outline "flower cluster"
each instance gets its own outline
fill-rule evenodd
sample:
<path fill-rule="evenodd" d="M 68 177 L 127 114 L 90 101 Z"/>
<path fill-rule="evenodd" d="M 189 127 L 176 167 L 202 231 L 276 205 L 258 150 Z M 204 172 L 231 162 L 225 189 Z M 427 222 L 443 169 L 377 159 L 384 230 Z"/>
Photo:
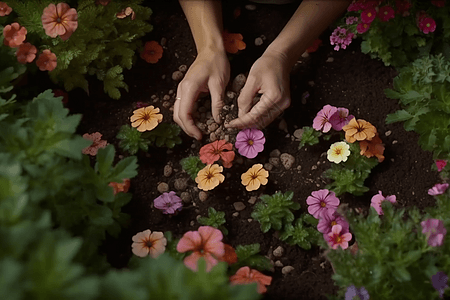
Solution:
<path fill-rule="evenodd" d="M 340 49 L 346 49 L 347 46 L 351 43 L 353 38 L 355 38 L 355 34 L 349 30 L 345 28 L 337 27 L 333 32 L 331 36 L 330 37 L 330 41 L 331 45 L 335 45 L 334 50 L 338 51 Z"/>
<path fill-rule="evenodd" d="M 447 232 L 446 228 L 444 227 L 444 223 L 442 220 L 436 219 L 428 219 L 426 220 L 421 222 L 422 229 L 422 233 L 426 235 L 427 236 L 428 244 L 429 246 L 434 247 L 441 246 L 443 243 L 444 238 Z"/>
<path fill-rule="evenodd" d="M 108 144 L 106 140 L 101 140 L 102 134 L 98 132 L 94 132 L 96 133 L 89 134 L 87 133 L 83 135 L 84 140 L 85 139 L 93 142 L 91 145 L 83 149 L 82 152 L 84 154 L 88 154 L 92 156 L 96 156 L 99 149 L 101 148 L 105 148 Z"/>

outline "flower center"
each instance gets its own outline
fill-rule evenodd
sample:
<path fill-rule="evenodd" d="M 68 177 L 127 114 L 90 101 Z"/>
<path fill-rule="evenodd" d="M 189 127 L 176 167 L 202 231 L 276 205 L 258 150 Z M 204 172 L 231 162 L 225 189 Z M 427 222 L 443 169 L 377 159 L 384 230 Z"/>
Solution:
<path fill-rule="evenodd" d="M 250 145 L 253 145 L 254 143 L 254 141 L 250 139 L 246 142 Z"/>
<path fill-rule="evenodd" d="M 142 118 L 142 119 L 146 121 L 150 119 L 150 115 L 148 114 L 144 114 Z"/>
<path fill-rule="evenodd" d="M 432 24 L 428 23 L 427 22 L 426 27 L 430 27 L 431 25 Z"/>
<path fill-rule="evenodd" d="M 147 241 L 146 244 L 147 247 L 150 248 L 151 248 L 153 243 L 151 242 L 153 241 Z"/>
<path fill-rule="evenodd" d="M 211 173 L 207 173 L 206 178 L 208 180 L 209 180 L 215 176 Z"/>
<path fill-rule="evenodd" d="M 56 20 L 57 23 L 61 23 L 62 20 L 59 16 Z"/>
<path fill-rule="evenodd" d="M 335 155 L 340 155 L 342 153 L 342 149 L 340 148 L 336 148 L 335 150 L 334 148 Z"/>
<path fill-rule="evenodd" d="M 373 16 L 372 15 L 372 13 L 370 12 L 366 15 L 369 17 Z"/>
<path fill-rule="evenodd" d="M 256 174 L 252 174 L 251 177 L 252 180 L 254 180 L 258 178 L 258 175 Z"/>
<path fill-rule="evenodd" d="M 332 221 L 331 224 L 331 226 L 337 225 L 337 222 L 336 221 Z"/>
<path fill-rule="evenodd" d="M 152 55 L 156 54 L 155 53 L 155 51 L 151 50 L 150 53 Z"/>
<path fill-rule="evenodd" d="M 321 207 L 326 207 L 326 204 L 323 200 L 320 204 Z"/>
<path fill-rule="evenodd" d="M 338 244 L 342 242 L 342 240 L 341 236 L 337 235 L 335 237 L 335 243 Z"/>

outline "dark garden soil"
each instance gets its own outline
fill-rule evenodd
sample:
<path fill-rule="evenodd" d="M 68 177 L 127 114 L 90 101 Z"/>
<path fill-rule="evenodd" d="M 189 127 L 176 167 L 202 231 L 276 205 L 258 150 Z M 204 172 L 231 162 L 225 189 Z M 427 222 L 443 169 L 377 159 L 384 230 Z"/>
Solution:
<path fill-rule="evenodd" d="M 384 161 L 375 168 L 366 183 L 371 190 L 361 197 L 346 194 L 340 197 L 341 203 L 348 203 L 350 208 L 361 208 L 364 214 L 369 210 L 371 197 L 381 190 L 384 195 L 396 194 L 400 207 L 416 206 L 422 209 L 435 203 L 426 191 L 438 181 L 438 174 L 430 168 L 433 162 L 431 153 L 422 151 L 417 144 L 418 136 L 414 133 L 405 131 L 401 124 L 385 124 L 386 115 L 400 109 L 396 100 L 386 99 L 383 90 L 392 86 L 396 71 L 362 53 L 356 40 L 348 50 L 334 51 L 328 41 L 329 32 L 321 36 L 325 44 L 307 58 L 302 58 L 294 69 L 291 79 L 292 105 L 264 131 L 266 136 L 265 150 L 252 160 L 245 159 L 241 164 L 235 163 L 231 169 L 225 169 L 226 181 L 208 194 L 208 200 L 201 202 L 195 182 L 189 179 L 186 190 L 175 190 L 174 181 L 179 178 L 190 178 L 180 167 L 180 159 L 192 155 L 197 155 L 201 146 L 209 142 L 206 135 L 200 143 L 182 133 L 183 143 L 170 150 L 163 148 L 151 148 L 148 153 L 138 152 L 139 173 L 131 182 L 132 202 L 124 208 L 132 217 L 131 227 L 123 230 L 119 240 L 109 240 L 105 249 L 111 263 L 116 267 L 124 267 L 131 255 L 131 237 L 138 232 L 148 229 L 159 231 L 172 231 L 177 239 L 186 231 L 198 229 L 197 216 L 207 216 L 208 206 L 225 212 L 229 233 L 223 240 L 233 246 L 260 243 L 263 254 L 285 266 L 291 266 L 295 269 L 287 274 L 282 274 L 282 267 L 274 267 L 274 272 L 265 272 L 274 278 L 264 299 L 326 299 L 325 295 L 335 293 L 336 289 L 331 278 L 332 269 L 318 246 L 308 251 L 281 242 L 273 230 L 263 235 L 258 222 L 250 217 L 254 205 L 248 202 L 249 198 L 281 191 L 293 191 L 295 200 L 306 210 L 306 199 L 311 192 L 325 187 L 327 181 L 320 175 L 331 166 L 324 154 L 329 147 L 329 142 L 298 150 L 298 141 L 293 141 L 293 131 L 304 126 L 311 126 L 316 113 L 326 104 L 348 108 L 355 117 L 371 122 L 377 129 L 386 147 Z M 155 64 L 149 64 L 138 57 L 133 69 L 125 72 L 125 79 L 131 89 L 117 101 L 108 98 L 97 83 L 92 82 L 89 97 L 82 91 L 73 91 L 70 95 L 70 108 L 73 113 L 83 113 L 79 134 L 99 131 L 107 141 L 116 146 L 118 158 L 129 155 L 118 148 L 117 132 L 122 125 L 127 125 L 138 100 L 160 108 L 164 116 L 163 122 L 173 122 L 170 108 L 162 105 L 170 90 L 176 92 L 177 82 L 172 79 L 172 73 L 184 64 L 188 66 L 193 62 L 196 52 L 190 30 L 177 1 L 146 1 L 154 12 L 151 21 L 155 29 L 144 39 L 160 41 L 166 38 L 162 60 Z M 227 1 L 224 11 L 226 28 L 231 32 L 241 32 L 248 47 L 231 59 L 232 80 L 238 73 L 247 73 L 253 63 L 281 30 L 295 10 L 298 4 L 278 6 L 256 4 L 256 10 L 250 11 L 241 6 L 241 15 L 235 19 L 232 14 L 237 5 Z M 270 152 L 275 149 L 295 156 L 295 165 L 287 171 L 282 165 L 273 167 L 267 185 L 254 192 L 247 192 L 240 182 L 240 175 L 255 163 L 267 163 Z M 165 182 L 179 194 L 185 191 L 190 194 L 192 201 L 176 216 L 164 215 L 151 204 L 158 195 L 157 184 Z M 162 174 L 166 164 L 172 165 L 174 171 L 168 178 Z M 281 257 L 275 258 L 272 253 L 280 245 L 286 250 Z M 234 202 L 243 202 L 247 208 L 236 213 Z M 255 46 L 254 40 L 263 34 L 266 38 L 262 46 Z M 168 101 L 173 104 L 176 93 L 172 93 Z M 288 127 L 279 126 L 283 119 Z M 306 91 L 310 96 L 301 99 Z M 153 94 L 159 100 L 151 100 Z"/>

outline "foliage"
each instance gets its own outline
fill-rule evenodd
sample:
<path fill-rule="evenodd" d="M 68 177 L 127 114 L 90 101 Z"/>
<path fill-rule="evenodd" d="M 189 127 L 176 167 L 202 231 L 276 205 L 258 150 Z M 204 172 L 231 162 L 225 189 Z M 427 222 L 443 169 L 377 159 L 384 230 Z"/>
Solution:
<path fill-rule="evenodd" d="M 433 151 L 435 158 L 449 159 L 450 155 L 450 61 L 441 55 L 421 58 L 417 60 L 410 66 L 403 68 L 394 80 L 394 89 L 386 89 L 385 92 L 388 97 L 394 99 L 399 99 L 403 109 L 397 111 L 393 114 L 388 115 L 386 121 L 388 123 L 404 121 L 404 128 L 408 131 L 415 131 L 420 134 L 419 143 L 424 150 Z"/>
<path fill-rule="evenodd" d="M 317 244 L 318 239 L 322 237 L 316 228 L 318 220 L 313 217 L 309 214 L 306 213 L 294 221 L 294 224 L 286 224 L 284 227 L 279 239 L 286 242 L 291 245 L 297 245 L 306 250 L 311 249 L 311 243 Z M 304 223 L 314 226 L 305 226 Z"/>
<path fill-rule="evenodd" d="M 213 207 L 209 207 L 208 210 L 208 217 L 200 217 L 198 220 L 199 224 L 214 227 L 222 231 L 223 234 L 226 235 L 228 234 L 228 230 L 223 226 L 226 222 L 225 218 L 225 214 L 224 212 L 216 211 Z"/>
<path fill-rule="evenodd" d="M 354 144 L 349 144 L 351 153 L 346 162 L 342 162 L 338 164 L 333 163 L 330 169 L 326 170 L 323 174 L 324 177 L 335 180 L 324 188 L 334 191 L 338 196 L 346 192 L 356 195 L 361 195 L 370 189 L 364 185 L 364 182 L 370 174 L 372 169 L 378 164 L 378 160 L 374 157 L 370 158 L 360 154 L 359 142 L 352 143 Z"/>
<path fill-rule="evenodd" d="M 263 195 L 259 198 L 262 200 L 255 205 L 254 210 L 251 215 L 253 219 L 257 220 L 261 225 L 261 229 L 263 233 L 267 232 L 272 228 L 276 230 L 280 230 L 284 224 L 290 223 L 294 220 L 294 216 L 291 210 L 296 210 L 300 209 L 300 204 L 292 200 L 294 195 L 292 191 L 289 191 L 285 193 L 277 192 L 271 196 L 267 195 Z"/>
<path fill-rule="evenodd" d="M 122 125 L 116 137 L 120 140 L 119 146 L 122 150 L 126 151 L 132 155 L 136 154 L 140 148 L 142 151 L 148 151 L 148 146 L 150 143 L 150 141 L 142 138 L 142 133 L 135 128 L 134 128 L 129 125 Z"/>
<path fill-rule="evenodd" d="M 69 91 L 79 86 L 88 92 L 88 83 L 85 76 L 94 76 L 104 82 L 104 90 L 111 98 L 118 99 L 121 95 L 119 88 L 129 89 L 124 81 L 122 71 L 132 67 L 135 51 L 143 45 L 139 39 L 152 30 L 152 26 L 147 23 L 152 13 L 151 9 L 139 5 L 143 0 L 112 1 L 106 6 L 95 4 L 95 0 L 72 1 L 71 5 L 78 11 L 78 27 L 69 39 L 64 42 L 60 37 L 52 38 L 46 35 L 41 20 L 42 11 L 53 1 L 47 0 L 34 0 L 30 1 L 10 0 L 7 4 L 13 8 L 13 12 L 18 18 L 18 22 L 28 30 L 27 41 L 31 43 L 40 49 L 48 49 L 57 56 L 57 67 L 48 74 L 54 82 L 63 82 L 65 89 Z M 131 7 L 135 13 L 135 19 L 128 18 L 118 19 L 116 14 L 127 7 Z"/>
<path fill-rule="evenodd" d="M 299 144 L 298 149 L 300 149 L 306 145 L 307 145 L 311 146 L 319 143 L 319 137 L 323 134 L 319 131 L 316 131 L 314 128 L 306 126 L 302 127 L 303 133 L 301 137 L 301 140 Z"/>
<path fill-rule="evenodd" d="M 233 264 L 231 267 L 230 273 L 234 274 L 238 269 L 244 266 L 248 266 L 251 268 L 256 269 L 262 271 L 269 270 L 273 267 L 270 261 L 266 256 L 260 255 L 260 244 L 256 243 L 257 244 L 242 245 L 238 245 L 235 250 L 237 255 L 238 259 L 237 263 Z"/>
<path fill-rule="evenodd" d="M 438 293 L 431 284 L 431 277 L 439 271 L 450 272 L 450 246 L 448 235 L 444 238 L 443 246 L 432 247 L 427 244 L 427 236 L 423 234 L 420 222 L 431 217 L 443 220 L 446 228 L 450 227 L 450 198 L 448 193 L 438 197 L 437 206 L 427 209 L 427 215 L 421 215 L 418 209 L 414 208 L 408 210 L 402 209 L 394 209 L 389 201 L 382 202 L 384 216 L 380 217 L 372 207 L 367 218 L 348 212 L 347 218 L 359 248 L 355 256 L 349 250 L 331 250 L 327 255 L 335 271 L 333 278 L 341 289 L 339 295 L 343 296 L 347 287 L 353 284 L 358 287 L 364 286 L 368 291 L 371 299 L 438 299 Z M 327 247 L 323 240 L 323 246 Z"/>
<path fill-rule="evenodd" d="M 143 138 L 148 139 L 150 143 L 158 147 L 162 147 L 164 146 L 169 148 L 173 148 L 177 144 L 181 144 L 182 140 L 179 136 L 181 129 L 178 125 L 169 123 L 163 123 L 158 125 L 155 129 L 143 133 Z"/>
<path fill-rule="evenodd" d="M 183 158 L 180 162 L 181 165 L 184 171 L 187 172 L 194 181 L 196 177 L 198 172 L 206 166 L 206 165 L 202 163 L 202 162 L 198 156 L 190 156 L 186 158 Z"/>
<path fill-rule="evenodd" d="M 447 58 L 450 58 L 450 20 L 447 18 L 450 13 L 450 9 L 449 5 L 439 8 L 435 6 L 429 1 L 410 0 L 412 5 L 408 12 L 402 14 L 396 13 L 394 18 L 386 22 L 381 21 L 377 16 L 370 24 L 370 28 L 366 32 L 359 34 L 356 28 L 359 22 L 357 22 L 351 25 L 347 25 L 345 20 L 349 17 L 356 17 L 360 18 L 362 11 L 347 12 L 343 19 L 339 22 L 342 27 L 350 29 L 355 35 L 359 35 L 364 40 L 361 44 L 361 52 L 369 54 L 373 58 L 378 58 L 382 60 L 386 66 L 402 67 L 407 65 L 420 57 L 432 54 L 444 53 Z M 436 31 L 426 34 L 420 30 L 417 21 L 417 17 L 418 13 L 424 13 L 436 21 Z M 383 1 L 382 6 L 390 5 L 396 12 L 399 8 L 396 4 L 401 1 Z"/>

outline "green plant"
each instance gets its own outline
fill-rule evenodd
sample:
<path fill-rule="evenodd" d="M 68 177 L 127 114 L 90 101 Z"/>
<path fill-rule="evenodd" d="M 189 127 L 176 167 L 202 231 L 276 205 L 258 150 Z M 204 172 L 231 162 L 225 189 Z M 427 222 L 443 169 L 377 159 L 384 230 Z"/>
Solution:
<path fill-rule="evenodd" d="M 285 224 L 280 236 L 279 239 L 286 242 L 291 245 L 297 245 L 306 250 L 311 249 L 311 244 L 317 244 L 318 239 L 322 237 L 320 233 L 317 231 L 316 227 L 319 221 L 313 217 L 309 214 L 306 213 L 294 221 L 294 224 Z M 305 226 L 305 223 L 312 226 Z"/>
<path fill-rule="evenodd" d="M 268 258 L 260 254 L 260 244 L 256 243 L 257 244 L 242 245 L 238 245 L 235 250 L 238 260 L 235 264 L 231 265 L 230 273 L 233 274 L 240 268 L 244 266 L 248 266 L 255 269 L 262 271 L 267 270 L 271 270 L 273 266 Z"/>
<path fill-rule="evenodd" d="M 150 143 L 150 141 L 142 138 L 142 133 L 135 128 L 134 128 L 129 125 L 122 125 L 116 137 L 120 140 L 119 146 L 122 150 L 126 151 L 132 155 L 136 154 L 140 148 L 142 151 L 148 151 L 148 146 Z"/>
<path fill-rule="evenodd" d="M 323 135 L 320 131 L 316 131 L 315 129 L 311 127 L 306 126 L 302 128 L 303 132 L 301 138 L 301 140 L 299 144 L 298 149 L 300 149 L 306 145 L 307 145 L 311 146 L 319 143 L 319 137 Z"/>
<path fill-rule="evenodd" d="M 179 136 L 181 129 L 178 125 L 169 123 L 161 123 L 156 128 L 151 131 L 144 132 L 142 135 L 143 138 L 149 140 L 151 144 L 153 144 L 158 147 L 162 147 L 164 146 L 169 148 L 173 148 L 177 144 L 181 144 L 182 140 Z"/>
<path fill-rule="evenodd" d="M 206 166 L 206 165 L 202 163 L 202 162 L 198 156 L 190 156 L 186 158 L 183 158 L 180 162 L 181 165 L 184 171 L 188 173 L 190 177 L 191 177 L 194 181 L 197 176 L 197 173 Z"/>
<path fill-rule="evenodd" d="M 259 198 L 262 200 L 255 205 L 254 210 L 251 215 L 253 219 L 257 220 L 261 224 L 261 228 L 262 232 L 266 233 L 272 228 L 276 230 L 280 230 L 284 224 L 290 223 L 294 220 L 294 216 L 291 210 L 296 210 L 300 209 L 300 204 L 292 201 L 294 193 L 291 191 L 285 193 L 277 192 L 271 196 L 267 195 L 263 195 Z"/>
<path fill-rule="evenodd" d="M 199 224 L 209 226 L 211 226 L 221 230 L 224 235 L 228 235 L 228 230 L 223 226 L 226 222 L 225 218 L 225 214 L 224 212 L 216 211 L 213 207 L 209 207 L 208 210 L 208 217 L 200 217 L 198 220 Z"/>

